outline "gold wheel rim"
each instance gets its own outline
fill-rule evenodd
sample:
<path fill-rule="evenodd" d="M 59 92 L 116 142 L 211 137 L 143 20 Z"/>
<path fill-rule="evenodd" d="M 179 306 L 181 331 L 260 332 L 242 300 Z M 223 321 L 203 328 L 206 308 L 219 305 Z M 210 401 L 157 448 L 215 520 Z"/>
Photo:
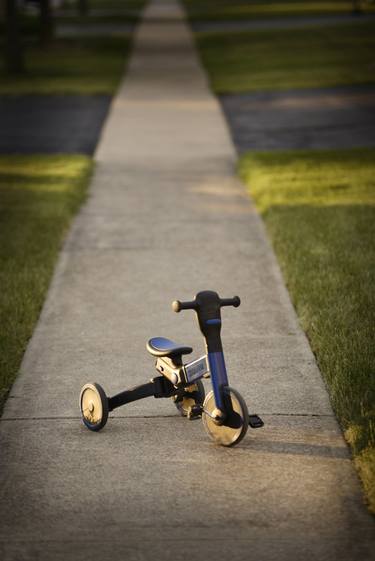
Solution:
<path fill-rule="evenodd" d="M 223 425 L 217 425 L 211 417 L 205 413 L 203 413 L 202 419 L 207 432 L 212 439 L 219 444 L 225 446 L 231 446 L 241 439 L 244 433 L 244 429 L 246 430 L 245 424 L 244 413 L 240 402 L 232 391 L 230 391 L 230 395 L 232 403 L 233 410 L 240 415 L 243 422 L 239 428 L 233 428 Z M 210 391 L 206 398 L 203 406 L 205 411 L 212 414 L 216 407 L 213 391 Z"/>
<path fill-rule="evenodd" d="M 81 409 L 83 417 L 91 424 L 94 425 L 100 423 L 103 417 L 103 411 L 102 402 L 99 394 L 96 388 L 92 385 L 88 385 L 82 390 L 81 401 Z"/>

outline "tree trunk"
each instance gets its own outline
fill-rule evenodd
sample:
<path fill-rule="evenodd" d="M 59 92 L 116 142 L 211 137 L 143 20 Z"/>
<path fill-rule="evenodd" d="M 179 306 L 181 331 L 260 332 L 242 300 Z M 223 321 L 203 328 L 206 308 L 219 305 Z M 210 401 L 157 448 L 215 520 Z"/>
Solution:
<path fill-rule="evenodd" d="M 50 0 L 40 0 L 40 41 L 42 45 L 47 45 L 51 42 L 53 35 L 53 24 L 51 6 Z"/>
<path fill-rule="evenodd" d="M 24 71 L 24 61 L 21 35 L 20 31 L 17 4 L 17 0 L 6 0 L 5 9 L 5 21 L 6 29 L 5 50 L 6 68 L 9 73 L 16 74 Z"/>
<path fill-rule="evenodd" d="M 88 0 L 78 0 L 78 5 L 79 15 L 83 17 L 84 15 L 85 17 L 88 13 Z"/>
<path fill-rule="evenodd" d="M 361 0 L 352 0 L 352 13 L 357 15 L 362 14 L 362 11 Z"/>
<path fill-rule="evenodd" d="M 6 17 L 6 13 L 5 0 L 0 0 L 0 20 L 1 22 L 5 22 Z"/>

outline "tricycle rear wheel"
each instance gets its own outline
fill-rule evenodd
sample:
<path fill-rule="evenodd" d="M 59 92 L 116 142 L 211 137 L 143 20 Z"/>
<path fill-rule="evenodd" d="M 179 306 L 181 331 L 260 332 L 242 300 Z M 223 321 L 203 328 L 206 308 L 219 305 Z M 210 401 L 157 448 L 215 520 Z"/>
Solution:
<path fill-rule="evenodd" d="M 105 425 L 107 423 L 109 410 L 108 405 L 108 399 L 102 387 L 96 383 L 88 383 L 83 386 L 81 390 L 79 403 L 83 422 L 88 429 L 92 431 L 100 431 Z"/>

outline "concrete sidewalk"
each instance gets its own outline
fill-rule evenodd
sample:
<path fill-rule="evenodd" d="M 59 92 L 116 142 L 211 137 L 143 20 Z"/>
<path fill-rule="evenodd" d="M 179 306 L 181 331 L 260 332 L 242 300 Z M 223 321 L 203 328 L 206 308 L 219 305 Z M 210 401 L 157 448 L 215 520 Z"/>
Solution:
<path fill-rule="evenodd" d="M 180 7 L 173 1 L 154 0 L 144 13 L 126 79 L 114 102 L 96 156 L 98 163 L 89 198 L 74 225 L 63 250 L 44 309 L 22 365 L 22 373 L 13 388 L 0 425 L 0 558 L 6 561 L 80 559 L 173 561 L 210 559 L 272 561 L 341 559 L 367 561 L 375 557 L 374 523 L 362 503 L 360 487 L 308 343 L 300 329 L 260 221 L 235 173 L 235 154 L 220 107 L 209 90 Z M 267 427 L 249 433 L 236 449 L 215 448 L 206 435 L 200 421 L 190 422 L 178 416 L 170 400 L 144 399 L 119 410 L 100 434 L 89 433 L 80 422 L 77 404 L 80 386 L 87 381 L 99 381 L 110 395 L 153 376 L 153 361 L 144 348 L 149 336 L 163 335 L 193 346 L 198 357 L 202 352 L 202 341 L 192 312 L 174 314 L 169 305 L 174 298 L 189 299 L 201 289 L 215 289 L 223 296 L 241 295 L 241 308 L 223 310 L 223 339 L 231 385 L 243 394 L 251 410 L 262 414 Z"/>

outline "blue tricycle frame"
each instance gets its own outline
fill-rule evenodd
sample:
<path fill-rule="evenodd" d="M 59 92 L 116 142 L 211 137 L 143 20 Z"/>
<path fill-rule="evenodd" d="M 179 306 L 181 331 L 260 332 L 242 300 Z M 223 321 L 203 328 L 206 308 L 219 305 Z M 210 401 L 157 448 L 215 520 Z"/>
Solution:
<path fill-rule="evenodd" d="M 107 423 L 109 412 L 130 402 L 152 396 L 156 398 L 172 398 L 180 414 L 191 419 L 202 418 L 205 429 L 213 441 L 224 446 L 232 446 L 239 443 L 245 435 L 249 426 L 260 429 L 264 423 L 258 415 L 249 413 L 245 402 L 239 392 L 229 386 L 221 338 L 221 308 L 225 306 L 239 307 L 240 297 L 221 299 L 215 291 L 203 291 L 198 293 L 193 301 L 186 302 L 174 301 L 171 306 L 175 312 L 191 309 L 195 311 L 201 331 L 205 340 L 206 354 L 199 359 L 183 364 L 182 355 L 190 354 L 193 350 L 190 346 L 181 345 L 163 337 L 154 337 L 147 342 L 147 349 L 156 359 L 155 367 L 159 375 L 149 382 L 124 391 L 112 397 L 107 397 L 102 387 L 97 383 L 84 384 L 80 394 L 80 408 L 83 422 L 87 428 L 93 431 L 100 431 Z M 212 390 L 206 395 L 201 378 L 211 378 Z"/>

